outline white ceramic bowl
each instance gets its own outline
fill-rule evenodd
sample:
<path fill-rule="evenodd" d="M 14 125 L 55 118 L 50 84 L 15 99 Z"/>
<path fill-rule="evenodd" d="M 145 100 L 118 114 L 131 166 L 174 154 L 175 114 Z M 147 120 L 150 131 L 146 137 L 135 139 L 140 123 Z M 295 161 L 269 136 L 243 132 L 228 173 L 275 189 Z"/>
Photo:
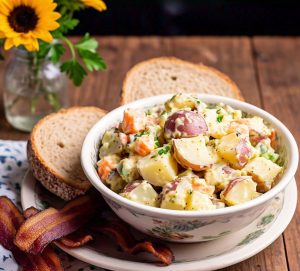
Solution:
<path fill-rule="evenodd" d="M 86 175 L 94 186 L 102 195 L 109 205 L 118 216 L 138 230 L 161 239 L 178 242 L 194 242 L 205 241 L 215 239 L 231 232 L 237 231 L 249 224 L 261 214 L 270 203 L 273 198 L 285 189 L 294 176 L 298 165 L 298 149 L 294 138 L 287 128 L 275 117 L 261 109 L 247 103 L 236 100 L 218 96 L 210 95 L 196 95 L 203 101 L 207 103 L 215 103 L 222 102 L 248 113 L 262 117 L 266 121 L 277 131 L 281 148 L 285 161 L 285 170 L 280 180 L 271 190 L 257 198 L 240 205 L 208 211 L 182 211 L 157 208 L 140 204 L 129 200 L 119 195 L 111 190 L 103 184 L 97 173 L 96 167 L 96 163 L 98 159 L 99 146 L 103 133 L 108 129 L 119 123 L 122 119 L 124 110 L 128 108 L 144 108 L 163 103 L 168 99 L 172 97 L 172 94 L 152 97 L 136 101 L 118 108 L 112 111 L 102 118 L 89 132 L 86 137 L 82 148 L 81 157 L 82 166 Z"/>

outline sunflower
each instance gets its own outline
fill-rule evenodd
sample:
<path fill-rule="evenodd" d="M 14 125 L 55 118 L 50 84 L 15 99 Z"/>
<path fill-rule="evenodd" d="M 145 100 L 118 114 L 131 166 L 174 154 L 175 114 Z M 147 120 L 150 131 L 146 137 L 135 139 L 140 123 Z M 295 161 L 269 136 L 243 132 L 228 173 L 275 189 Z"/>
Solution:
<path fill-rule="evenodd" d="M 24 45 L 25 48 L 29 51 L 35 51 L 39 50 L 38 38 L 46 42 L 52 42 L 53 38 L 50 32 L 58 28 L 59 24 L 55 21 L 62 15 L 54 11 L 57 5 L 53 0 L 0 0 L 0 38 L 5 38 L 4 48 L 7 50 L 14 46 Z"/>
<path fill-rule="evenodd" d="M 107 8 L 105 3 L 101 0 L 79 0 L 85 5 L 91 7 L 101 12 L 102 11 L 106 10 Z"/>

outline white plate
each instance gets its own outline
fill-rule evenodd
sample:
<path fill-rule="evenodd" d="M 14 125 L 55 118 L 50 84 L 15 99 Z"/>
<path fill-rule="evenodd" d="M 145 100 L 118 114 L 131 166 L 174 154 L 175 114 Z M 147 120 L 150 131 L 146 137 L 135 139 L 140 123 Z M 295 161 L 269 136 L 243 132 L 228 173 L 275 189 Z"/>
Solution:
<path fill-rule="evenodd" d="M 229 266 L 242 261 L 258 253 L 272 243 L 285 229 L 291 220 L 295 211 L 297 200 L 297 189 L 295 180 L 293 179 L 284 192 L 276 197 L 271 204 L 260 217 L 244 229 L 238 232 L 225 235 L 217 240 L 206 242 L 191 244 L 182 244 L 168 243 L 175 256 L 175 261 L 169 266 L 165 267 L 159 266 L 153 262 L 155 260 L 144 253 L 136 256 L 132 256 L 119 251 L 117 247 L 109 240 L 104 237 L 100 237 L 93 243 L 85 247 L 76 249 L 68 249 L 62 248 L 65 252 L 81 260 L 96 266 L 113 270 L 128 271 L 155 271 L 159 270 L 168 271 L 190 271 L 194 270 L 201 271 L 215 270 Z M 21 198 L 23 209 L 33 206 L 41 209 L 47 205 L 62 206 L 63 202 L 42 188 L 35 180 L 29 171 L 24 178 L 22 186 Z M 145 236 L 135 232 L 136 237 L 145 238 Z M 110 216 L 110 210 L 106 211 Z"/>

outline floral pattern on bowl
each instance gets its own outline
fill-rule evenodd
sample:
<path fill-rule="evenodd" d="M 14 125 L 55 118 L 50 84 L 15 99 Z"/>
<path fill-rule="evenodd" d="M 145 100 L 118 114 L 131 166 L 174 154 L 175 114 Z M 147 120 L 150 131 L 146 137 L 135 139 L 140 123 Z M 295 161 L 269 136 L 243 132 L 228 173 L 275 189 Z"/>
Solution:
<path fill-rule="evenodd" d="M 283 198 L 283 193 L 279 193 L 281 194 L 275 197 L 269 205 L 261 209 L 254 209 L 248 213 L 240 213 L 230 217 L 219 216 L 219 218 L 205 219 L 198 220 L 194 219 L 190 220 L 189 219 L 167 220 L 151 216 L 138 212 L 136 212 L 117 203 L 107 198 L 104 198 L 108 204 L 120 217 L 124 216 L 132 222 L 132 226 L 134 227 L 134 222 L 138 219 L 144 222 L 144 228 L 143 233 L 150 235 L 154 237 L 168 241 L 177 242 L 190 242 L 191 240 L 204 241 L 214 240 L 220 238 L 233 232 L 231 229 L 234 222 L 232 221 L 240 221 L 244 220 L 248 222 L 250 218 L 260 216 L 265 210 L 269 210 L 267 215 L 264 216 L 264 220 L 260 221 L 257 226 L 261 234 L 264 232 L 263 226 L 266 226 L 273 221 L 281 209 Z M 210 234 L 211 230 L 205 232 L 205 227 L 215 224 L 215 228 L 216 230 L 214 234 Z M 203 230 L 203 235 L 198 233 Z M 147 226 L 151 224 L 151 228 Z M 207 235 L 206 232 L 210 232 Z"/>
<path fill-rule="evenodd" d="M 158 236 L 161 238 L 168 239 L 172 241 L 183 240 L 188 241 L 189 238 L 193 238 L 193 235 L 189 233 L 192 231 L 216 222 L 217 221 L 210 221 L 196 220 L 185 222 L 187 221 L 167 221 L 156 219 L 152 219 L 155 226 L 147 233 L 154 237 Z M 251 232 L 248 233 L 239 240 L 236 245 L 231 248 L 231 250 L 248 244 L 262 235 L 272 224 L 276 219 L 282 208 L 284 201 L 284 196 L 282 192 L 281 194 L 274 198 L 270 205 L 259 218 L 256 222 L 256 225 Z M 57 208 L 61 207 L 64 203 L 63 201 L 43 188 L 39 183 L 35 183 L 35 206 L 44 209 L 44 207 L 53 206 Z M 229 229 L 228 231 L 223 231 L 213 236 L 202 236 L 202 241 L 206 241 L 221 238 L 232 233 Z M 103 215 L 108 216 L 116 216 L 111 210 L 105 210 Z M 114 204 L 112 208 L 124 208 L 116 203 L 109 200 L 109 204 Z M 138 214 L 139 216 L 143 216 L 143 214 Z M 146 239 L 145 235 L 142 239 Z M 132 215 L 137 216 L 137 213 Z M 140 235 L 140 232 L 135 234 Z"/>
<path fill-rule="evenodd" d="M 289 222 L 291 217 L 288 213 L 292 214 L 296 205 L 296 197 L 295 181 L 293 181 L 284 196 L 290 200 L 284 201 L 283 193 L 277 196 L 260 216 L 243 229 L 241 231 L 228 233 L 221 230 L 220 236 L 206 236 L 207 239 L 218 237 L 215 241 L 185 244 L 168 243 L 175 256 L 175 260 L 172 265 L 163 269 L 167 271 L 176 271 L 185 270 L 185 264 L 193 264 L 194 268 L 190 270 L 199 270 L 199 266 L 204 266 L 201 270 L 209 270 L 213 269 L 209 263 L 209 268 L 204 269 L 206 263 L 211 261 L 215 262 L 230 255 L 243 255 L 243 260 L 246 254 L 251 253 L 251 247 L 256 249 L 267 245 L 278 236 L 274 230 L 281 229 L 281 225 Z M 143 253 L 138 255 L 132 256 L 121 252 L 116 245 L 103 237 L 99 236 L 96 241 L 79 250 L 64 250 L 68 253 L 92 263 L 99 266 L 108 265 L 114 270 L 116 261 L 121 261 L 124 266 L 124 270 L 133 271 L 148 270 L 159 271 L 162 267 L 155 266 L 153 260 Z M 52 195 L 43 188 L 33 179 L 31 174 L 28 174 L 23 184 L 22 197 L 22 204 L 27 203 L 23 206 L 40 205 L 48 205 L 59 206 L 60 204 L 55 196 Z M 137 239 L 145 239 L 151 238 L 137 231 L 131 230 Z M 108 209 L 104 209 L 102 216 L 115 216 L 114 212 Z M 136 218 L 144 218 L 142 213 L 131 215 Z M 181 233 L 181 228 L 177 231 Z M 116 206 L 123 209 L 124 207 Z M 278 215 L 281 217 L 277 220 Z M 157 239 L 152 240 L 157 241 Z"/>

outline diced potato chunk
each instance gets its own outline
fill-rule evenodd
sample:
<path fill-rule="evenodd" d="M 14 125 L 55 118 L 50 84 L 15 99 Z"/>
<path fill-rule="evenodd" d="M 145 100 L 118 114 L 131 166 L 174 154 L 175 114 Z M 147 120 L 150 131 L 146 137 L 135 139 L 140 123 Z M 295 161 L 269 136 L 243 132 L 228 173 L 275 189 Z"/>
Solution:
<path fill-rule="evenodd" d="M 99 152 L 99 156 L 101 159 L 106 156 L 109 155 L 116 154 L 120 154 L 124 149 L 127 143 L 127 135 L 126 135 L 122 133 L 116 132 L 112 129 L 105 132 L 102 139 L 102 145 Z"/>
<path fill-rule="evenodd" d="M 230 181 L 223 192 L 221 194 L 221 199 L 223 199 L 227 205 L 231 206 L 247 202 L 257 197 L 258 193 L 256 192 L 256 188 L 257 184 L 253 181 L 251 177 L 247 176 L 242 176 L 244 177 L 239 177 Z"/>
<path fill-rule="evenodd" d="M 116 170 L 112 170 L 114 171 L 111 171 L 105 183 L 109 185 L 111 190 L 117 193 L 121 192 L 125 186 L 126 184 L 126 183 L 121 177 Z"/>
<path fill-rule="evenodd" d="M 212 147 L 206 145 L 206 140 L 204 136 L 197 136 L 197 137 L 178 139 L 173 139 L 174 152 L 174 156 L 177 161 L 185 168 L 190 169 L 197 171 L 204 170 L 208 168 L 214 163 L 215 163 L 218 158 Z"/>
<path fill-rule="evenodd" d="M 186 108 L 193 109 L 197 108 L 195 107 L 202 102 L 197 98 L 190 95 L 180 93 L 175 95 L 172 98 L 165 103 L 165 107 L 167 111 L 177 110 L 182 109 L 188 109 Z"/>
<path fill-rule="evenodd" d="M 186 209 L 189 210 L 211 210 L 216 209 L 216 207 L 212 202 L 209 196 L 209 195 L 199 192 L 201 191 L 193 190 L 195 191 L 190 191 L 190 193 L 188 197 L 187 205 Z"/>
<path fill-rule="evenodd" d="M 208 127 L 208 134 L 213 137 L 216 138 L 220 138 L 228 133 L 228 129 L 230 125 L 230 123 L 233 119 L 232 114 L 227 113 L 224 109 L 220 108 L 212 109 L 208 109 L 208 108 L 203 111 L 203 114 Z"/>
<path fill-rule="evenodd" d="M 211 200 L 214 205 L 215 205 L 216 209 L 225 208 L 226 206 L 224 202 L 220 199 L 213 197 L 212 196 Z"/>
<path fill-rule="evenodd" d="M 240 169 L 250 160 L 253 155 L 253 149 L 247 137 L 245 137 L 238 133 L 231 133 L 221 138 L 217 147 L 217 151 L 220 156 L 232 165 L 235 169 Z"/>
<path fill-rule="evenodd" d="M 271 189 L 272 185 L 276 178 L 281 172 L 282 171 L 282 167 L 281 167 L 269 160 L 263 157 L 257 157 L 251 161 L 244 167 L 243 172 L 252 176 L 253 180 L 258 183 L 258 189 L 256 189 L 260 192 L 265 192 Z"/>
<path fill-rule="evenodd" d="M 228 166 L 229 165 L 223 162 L 221 162 L 215 164 L 205 172 L 205 179 L 207 183 L 207 184 L 215 186 L 217 190 L 223 190 L 225 187 L 229 182 L 231 180 L 242 175 L 240 170 L 236 170 Z"/>
<path fill-rule="evenodd" d="M 148 155 L 139 160 L 137 164 L 137 167 L 140 174 L 145 180 L 149 181 L 152 185 L 157 186 L 163 186 L 168 183 L 175 179 L 178 171 L 177 164 L 173 157 L 171 153 L 171 147 L 168 145 L 164 145 L 166 146 L 156 149 Z"/>
<path fill-rule="evenodd" d="M 161 208 L 169 209 L 182 210 L 206 210 L 215 209 L 215 204 L 214 206 L 209 196 L 213 193 L 214 189 L 206 184 L 204 180 L 197 177 L 185 176 L 187 177 L 182 177 L 164 186 L 163 190 L 161 194 L 162 195 Z"/>
<path fill-rule="evenodd" d="M 245 118 L 240 120 L 241 123 L 243 123 L 248 126 L 248 127 L 250 131 L 254 131 L 260 134 L 261 135 L 265 135 L 269 136 L 271 134 L 271 130 L 265 125 L 264 121 L 261 117 L 255 116 L 251 118 Z"/>
<path fill-rule="evenodd" d="M 125 187 L 123 192 L 120 195 L 130 200 L 146 205 L 157 207 L 158 205 L 158 195 L 156 191 L 154 189 L 151 184 L 144 180 L 145 181 L 135 181 L 130 183 Z"/>
<path fill-rule="evenodd" d="M 191 190 L 192 192 L 192 189 L 191 184 L 187 178 L 181 178 L 168 184 L 163 188 L 162 195 L 161 208 L 177 210 L 185 210 L 187 206 L 188 195 Z"/>
<path fill-rule="evenodd" d="M 190 179 L 191 185 L 192 183 L 192 188 L 194 191 L 198 191 L 204 194 L 206 194 L 210 196 L 212 196 L 215 191 L 215 187 L 206 183 L 205 179 L 193 176 L 191 176 Z"/>
<path fill-rule="evenodd" d="M 179 174 L 178 177 L 199 177 L 190 169 L 188 169 L 184 171 Z"/>
<path fill-rule="evenodd" d="M 139 157 L 140 156 L 131 156 L 131 157 L 121 160 L 117 168 L 118 171 L 123 180 L 127 182 L 131 182 L 140 178 L 140 175 L 137 168 L 137 161 Z"/>

